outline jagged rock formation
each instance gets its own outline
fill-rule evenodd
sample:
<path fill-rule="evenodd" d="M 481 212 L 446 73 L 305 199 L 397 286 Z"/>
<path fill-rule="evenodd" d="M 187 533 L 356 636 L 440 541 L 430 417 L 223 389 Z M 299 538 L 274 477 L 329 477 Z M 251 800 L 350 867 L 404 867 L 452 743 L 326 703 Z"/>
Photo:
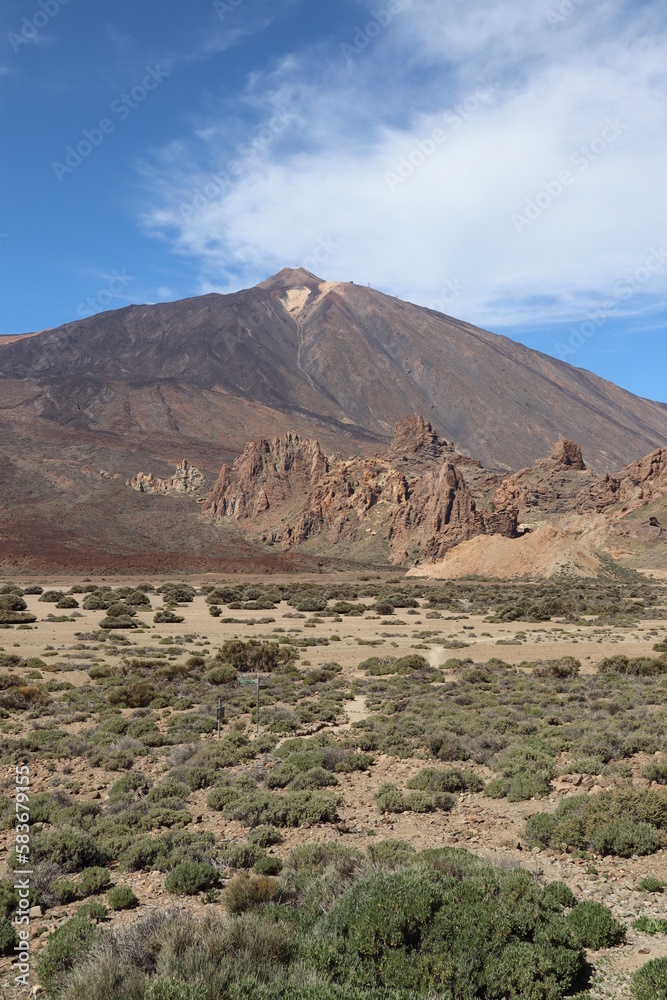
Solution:
<path fill-rule="evenodd" d="M 477 461 L 458 454 L 448 443 L 439 439 L 428 422 L 417 415 L 398 420 L 389 452 L 371 458 L 327 456 L 317 441 L 290 433 L 271 440 L 253 441 L 232 465 L 224 465 L 204 507 L 214 518 L 234 517 L 241 527 L 257 532 L 264 541 L 290 549 L 319 536 L 319 544 L 328 547 L 346 543 L 383 551 L 395 564 L 436 557 L 459 542 L 483 533 L 516 534 L 516 512 L 506 509 L 497 513 L 485 508 L 481 484 L 497 486 L 497 476 L 482 469 Z"/>
<path fill-rule="evenodd" d="M 175 475 L 167 479 L 156 478 L 152 473 L 146 474 L 142 472 L 137 473 L 132 479 L 126 481 L 126 485 L 139 492 L 143 493 L 167 495 L 195 495 L 206 486 L 206 478 L 199 470 L 192 466 L 185 459 L 177 464 Z"/>
<path fill-rule="evenodd" d="M 613 476 L 605 475 L 597 482 L 593 492 L 596 509 L 601 512 L 617 506 L 616 513 L 621 516 L 632 512 L 661 498 L 667 497 L 667 447 L 657 450 L 639 461 L 631 464 L 619 473 Z"/>

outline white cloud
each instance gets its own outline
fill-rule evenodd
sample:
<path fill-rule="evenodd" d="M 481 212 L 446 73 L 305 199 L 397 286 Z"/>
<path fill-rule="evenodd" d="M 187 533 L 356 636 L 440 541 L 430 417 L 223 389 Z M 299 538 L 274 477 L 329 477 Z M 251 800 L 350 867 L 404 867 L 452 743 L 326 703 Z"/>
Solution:
<path fill-rule="evenodd" d="M 621 0 L 584 1 L 563 22 L 550 23 L 546 12 L 560 10 L 561 0 L 516 3 L 493 0 L 412 0 L 365 48 L 346 60 L 337 50 L 297 53 L 263 76 L 254 75 L 240 103 L 256 126 L 230 124 L 225 101 L 194 125 L 193 134 L 172 145 L 147 172 L 156 199 L 142 221 L 150 233 L 170 242 L 176 252 L 200 261 L 203 288 L 229 289 L 258 280 L 284 265 L 319 260 L 321 276 L 366 282 L 427 305 L 452 285 L 463 288 L 450 311 L 487 327 L 575 318 L 612 293 L 618 280 L 642 265 L 652 246 L 661 250 L 667 226 L 663 176 L 667 153 L 667 108 L 662 98 L 667 80 L 667 21 L 658 0 L 636 7 Z M 642 286 L 642 312 L 667 291 L 667 264 Z M 292 116 L 286 126 L 259 140 L 259 124 L 267 125 L 278 108 Z M 371 5 L 360 5 L 359 26 L 365 26 Z M 622 308 L 638 312 L 639 295 Z M 198 209 L 186 213 L 198 191 Z"/>

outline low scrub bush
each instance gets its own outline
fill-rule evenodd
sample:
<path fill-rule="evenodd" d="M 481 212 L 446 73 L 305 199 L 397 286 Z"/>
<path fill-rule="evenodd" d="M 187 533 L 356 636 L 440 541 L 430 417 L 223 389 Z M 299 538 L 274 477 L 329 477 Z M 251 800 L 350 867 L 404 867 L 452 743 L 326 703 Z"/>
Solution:
<path fill-rule="evenodd" d="M 619 789 L 588 796 L 575 796 L 562 800 L 554 814 L 536 814 L 526 822 L 526 836 L 530 845 L 557 848 L 568 847 L 625 857 L 652 854 L 661 847 L 663 831 L 667 830 L 667 790 L 659 789 L 636 790 L 632 789 Z"/>
<path fill-rule="evenodd" d="M 633 928 L 649 935 L 660 934 L 667 934 L 667 920 L 644 916 L 633 921 Z"/>
<path fill-rule="evenodd" d="M 241 821 L 252 827 L 268 824 L 279 827 L 289 827 L 308 826 L 322 823 L 335 822 L 338 818 L 337 809 L 341 798 L 334 793 L 323 791 L 290 791 L 282 795 L 256 792 L 231 802 L 222 811 L 226 818 Z"/>
<path fill-rule="evenodd" d="M 484 782 L 472 771 L 464 771 L 456 769 L 446 770 L 431 768 L 425 768 L 407 782 L 407 788 L 435 792 L 445 792 L 454 793 L 462 791 L 480 792 L 484 787 Z"/>
<path fill-rule="evenodd" d="M 217 869 L 206 863 L 194 861 L 184 861 L 169 872 L 165 880 L 165 889 L 169 892 L 185 895 L 193 895 L 211 888 L 219 883 L 219 875 Z"/>
<path fill-rule="evenodd" d="M 649 961 L 632 975 L 632 995 L 635 1000 L 667 1000 L 667 957 Z"/>
<path fill-rule="evenodd" d="M 667 886 L 664 882 L 652 876 L 646 876 L 639 882 L 639 889 L 642 891 L 652 893 L 662 893 Z"/>
<path fill-rule="evenodd" d="M 117 911 L 136 908 L 140 903 L 130 886 L 122 884 L 112 887 L 107 894 L 107 900 L 109 905 L 112 910 Z"/>
<path fill-rule="evenodd" d="M 650 781 L 654 781 L 662 785 L 667 785 L 667 760 L 660 760 L 662 761 L 651 762 L 642 769 L 642 775 Z"/>
<path fill-rule="evenodd" d="M 609 909 L 600 903 L 593 901 L 587 901 L 579 904 L 572 909 L 566 919 L 576 938 L 583 947 L 595 950 L 611 947 L 621 943 L 626 939 L 626 927 L 616 920 Z"/>
<path fill-rule="evenodd" d="M 260 875 L 239 874 L 231 880 L 224 893 L 224 905 L 229 912 L 235 914 L 275 901 L 280 891 L 280 886 L 277 879 Z"/>
<path fill-rule="evenodd" d="M 420 791 L 411 791 L 406 794 L 402 793 L 398 787 L 390 783 L 386 783 L 381 786 L 376 797 L 376 802 L 378 810 L 383 813 L 398 813 L 410 811 L 417 813 L 431 812 L 438 810 L 449 811 L 453 808 L 455 801 L 454 796 L 447 793 Z"/>

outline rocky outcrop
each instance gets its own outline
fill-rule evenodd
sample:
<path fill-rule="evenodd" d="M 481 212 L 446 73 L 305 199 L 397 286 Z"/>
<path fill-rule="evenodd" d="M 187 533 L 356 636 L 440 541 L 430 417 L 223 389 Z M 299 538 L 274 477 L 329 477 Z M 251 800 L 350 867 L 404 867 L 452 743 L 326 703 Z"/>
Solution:
<path fill-rule="evenodd" d="M 217 517 L 233 516 L 238 520 L 275 514 L 292 500 L 301 500 L 330 469 L 335 458 L 326 455 L 316 440 L 301 438 L 298 434 L 288 433 L 272 440 L 263 439 L 249 443 L 240 457 L 231 465 L 223 465 L 219 476 L 210 493 L 204 508 Z"/>
<path fill-rule="evenodd" d="M 224 465 L 204 507 L 214 518 L 234 517 L 242 528 L 256 532 L 263 541 L 278 543 L 286 550 L 318 538 L 318 546 L 328 548 L 345 544 L 383 551 L 395 564 L 436 557 L 461 541 L 482 533 L 516 534 L 516 512 L 486 510 L 482 495 L 465 480 L 469 470 L 473 479 L 478 473 L 487 485 L 498 485 L 492 474 L 483 473 L 478 462 L 458 454 L 452 446 L 439 439 L 428 422 L 415 415 L 398 421 L 389 453 L 368 459 L 356 457 L 345 460 L 325 454 L 317 441 L 290 433 L 274 439 L 252 442 L 232 465 Z"/>
<path fill-rule="evenodd" d="M 556 445 L 553 453 L 551 457 L 552 462 L 559 468 L 566 469 L 571 469 L 575 471 L 585 471 L 586 467 L 583 458 L 581 449 L 579 445 L 566 439 L 561 439 Z"/>
<path fill-rule="evenodd" d="M 593 498 L 597 511 L 602 512 L 618 507 L 615 513 L 621 516 L 649 504 L 656 499 L 667 496 L 667 448 L 660 448 L 612 476 L 606 475 L 597 482 L 593 490 Z"/>
<path fill-rule="evenodd" d="M 131 480 L 127 480 L 126 485 L 138 492 L 165 495 L 197 495 L 206 485 L 206 478 L 198 469 L 190 465 L 188 461 L 185 459 L 177 464 L 175 475 L 167 479 L 156 478 L 152 473 L 146 474 L 139 471 Z"/>

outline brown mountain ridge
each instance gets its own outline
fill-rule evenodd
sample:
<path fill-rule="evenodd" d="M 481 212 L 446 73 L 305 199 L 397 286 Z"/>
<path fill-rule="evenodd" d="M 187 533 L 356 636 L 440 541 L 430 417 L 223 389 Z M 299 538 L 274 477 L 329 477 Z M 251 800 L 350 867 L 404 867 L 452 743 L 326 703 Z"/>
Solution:
<path fill-rule="evenodd" d="M 249 550 L 240 519 L 224 517 L 217 525 L 189 500 L 190 485 L 203 500 L 207 489 L 184 481 L 182 495 L 146 488 L 138 501 L 124 486 L 141 468 L 150 471 L 157 483 L 171 479 L 176 462 L 185 455 L 210 486 L 224 462 L 231 468 L 249 441 L 293 436 L 318 442 L 325 460 L 339 454 L 359 459 L 390 454 L 393 428 L 407 414 L 420 412 L 433 428 L 435 452 L 447 440 L 451 467 L 458 468 L 451 455 L 472 455 L 486 467 L 507 472 L 531 466 L 559 438 L 577 440 L 595 474 L 611 473 L 667 442 L 667 405 L 638 398 L 598 377 L 470 325 L 352 283 L 326 282 L 302 269 L 285 270 L 257 286 L 228 295 L 207 295 L 172 303 L 131 306 L 19 338 L 0 338 L 0 553 L 5 566 L 170 567 L 217 565 L 226 558 L 276 560 L 281 546 Z M 430 480 L 423 488 L 453 494 L 464 518 L 490 517 L 483 498 L 464 495 L 472 489 L 469 459 L 463 483 Z M 398 540 L 402 530 L 415 534 L 414 553 L 427 551 L 427 526 L 411 522 L 395 529 L 394 558 L 411 547 Z M 323 531 L 294 523 L 292 529 L 311 538 Z M 330 469 L 316 489 L 333 488 Z M 331 497 L 317 494 L 312 501 L 326 509 Z M 435 525 L 442 513 L 435 505 L 429 516 Z M 309 542 L 290 549 L 307 553 Z"/>

